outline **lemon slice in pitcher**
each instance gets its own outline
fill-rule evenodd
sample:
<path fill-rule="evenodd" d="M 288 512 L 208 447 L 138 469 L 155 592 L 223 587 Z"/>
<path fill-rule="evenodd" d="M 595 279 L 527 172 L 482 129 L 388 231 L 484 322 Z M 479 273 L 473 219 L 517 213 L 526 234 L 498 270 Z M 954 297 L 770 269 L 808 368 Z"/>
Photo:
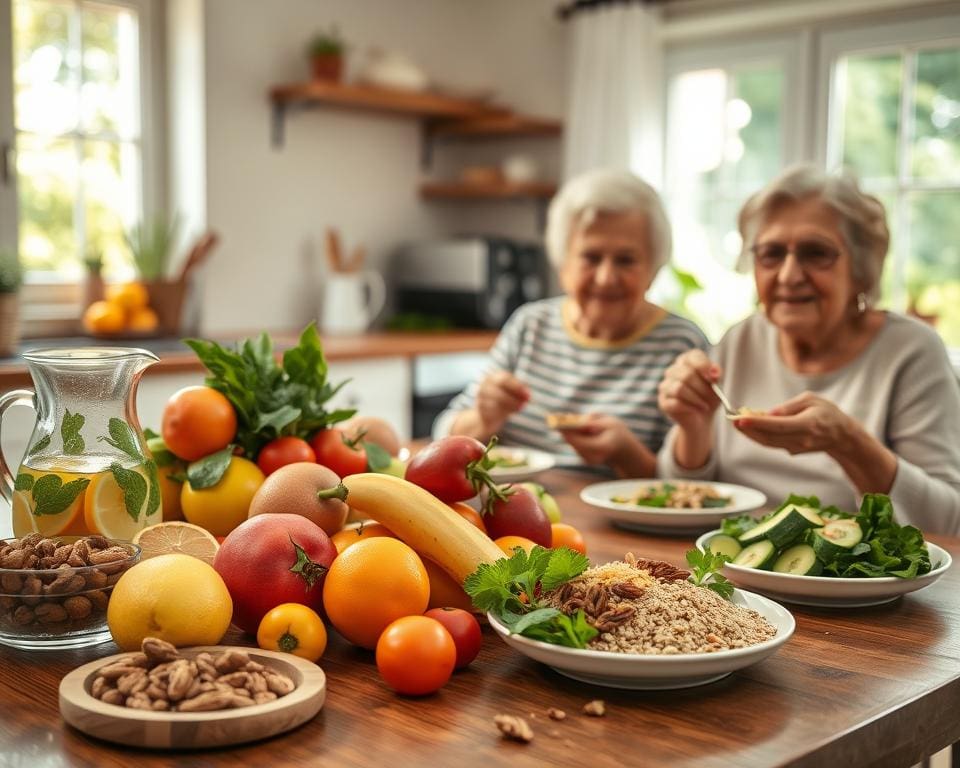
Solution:
<path fill-rule="evenodd" d="M 119 484 L 112 471 L 106 471 L 93 476 L 86 492 L 84 504 L 84 520 L 90 533 L 98 533 L 110 538 L 130 541 L 144 526 L 149 524 L 156 517 L 144 518 L 148 499 L 146 492 L 148 480 L 141 466 L 126 470 L 141 476 L 144 482 L 143 500 L 137 512 L 135 520 L 127 508 L 125 491 Z"/>

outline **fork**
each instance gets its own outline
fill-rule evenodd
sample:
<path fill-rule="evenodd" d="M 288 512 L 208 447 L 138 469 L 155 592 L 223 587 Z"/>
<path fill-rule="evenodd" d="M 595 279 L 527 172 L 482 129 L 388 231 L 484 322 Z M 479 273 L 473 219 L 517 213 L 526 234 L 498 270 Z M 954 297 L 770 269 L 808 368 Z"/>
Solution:
<path fill-rule="evenodd" d="M 728 417 L 735 418 L 741 416 L 738 410 L 733 408 L 728 399 L 717 383 L 711 381 L 710 386 L 720 401 Z"/>

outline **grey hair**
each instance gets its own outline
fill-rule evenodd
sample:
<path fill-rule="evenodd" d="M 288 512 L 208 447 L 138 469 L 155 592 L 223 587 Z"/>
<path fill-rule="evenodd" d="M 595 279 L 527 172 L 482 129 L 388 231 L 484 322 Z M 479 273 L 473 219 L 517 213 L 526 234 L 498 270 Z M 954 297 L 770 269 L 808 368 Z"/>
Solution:
<path fill-rule="evenodd" d="M 880 278 L 890 239 L 884 206 L 878 199 L 861 191 L 856 177 L 850 170 L 831 175 L 812 165 L 795 165 L 785 170 L 765 187 L 749 198 L 740 211 L 738 225 L 742 240 L 742 249 L 738 267 L 742 271 L 749 271 L 752 249 L 760 229 L 773 215 L 780 206 L 815 196 L 838 215 L 840 233 L 851 256 L 852 277 L 871 302 L 879 297 Z"/>
<path fill-rule="evenodd" d="M 654 273 L 670 259 L 672 245 L 672 237 L 669 223 L 660 197 L 651 186 L 632 173 L 616 170 L 594 170 L 579 175 L 566 182 L 551 202 L 548 213 L 545 240 L 548 255 L 555 268 L 559 269 L 565 260 L 568 246 L 575 227 L 588 225 L 601 213 L 641 212 L 648 222 L 652 263 Z"/>

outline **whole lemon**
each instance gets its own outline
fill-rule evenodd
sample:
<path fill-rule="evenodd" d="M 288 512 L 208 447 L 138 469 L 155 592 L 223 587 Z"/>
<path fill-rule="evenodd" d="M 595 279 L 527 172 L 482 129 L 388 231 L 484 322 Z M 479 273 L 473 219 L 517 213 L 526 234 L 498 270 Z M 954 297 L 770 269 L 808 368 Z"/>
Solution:
<path fill-rule="evenodd" d="M 91 303 L 84 312 L 82 320 L 84 329 L 89 333 L 94 335 L 103 334 L 117 334 L 124 330 L 126 319 L 124 309 L 116 303 L 101 300 Z"/>
<path fill-rule="evenodd" d="M 206 562 L 185 554 L 165 554 L 141 561 L 124 573 L 115 586 L 109 601 L 107 613 L 108 626 L 117 645 L 123 651 L 137 651 L 145 637 L 157 637 L 178 646 L 201 645 L 214 645 L 220 642 L 230 625 L 233 608 L 231 597 L 220 575 Z"/>
<path fill-rule="evenodd" d="M 215 485 L 201 489 L 194 489 L 189 482 L 184 482 L 181 491 L 181 504 L 183 515 L 187 521 L 206 529 L 216 536 L 225 536 L 246 520 L 252 499 L 265 480 L 265 476 L 256 464 L 242 457 L 233 456 L 225 473 Z"/>

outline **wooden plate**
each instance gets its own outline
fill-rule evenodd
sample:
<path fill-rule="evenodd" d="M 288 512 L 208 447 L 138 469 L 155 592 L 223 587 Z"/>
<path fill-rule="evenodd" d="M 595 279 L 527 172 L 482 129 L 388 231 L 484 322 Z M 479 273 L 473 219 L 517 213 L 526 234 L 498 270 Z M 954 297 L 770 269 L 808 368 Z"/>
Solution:
<path fill-rule="evenodd" d="M 266 738 L 292 729 L 312 719 L 323 706 L 326 690 L 325 673 L 316 665 L 293 655 L 247 647 L 237 648 L 248 653 L 251 659 L 290 677 L 297 686 L 294 691 L 272 702 L 235 709 L 197 713 L 152 712 L 103 703 L 89 695 L 97 670 L 132 654 L 116 654 L 81 666 L 63 677 L 59 689 L 59 707 L 65 721 L 85 734 L 109 741 L 137 747 L 182 749 L 225 746 Z M 180 648 L 183 657 L 191 658 L 203 651 L 217 653 L 231 648 L 227 646 Z"/>

